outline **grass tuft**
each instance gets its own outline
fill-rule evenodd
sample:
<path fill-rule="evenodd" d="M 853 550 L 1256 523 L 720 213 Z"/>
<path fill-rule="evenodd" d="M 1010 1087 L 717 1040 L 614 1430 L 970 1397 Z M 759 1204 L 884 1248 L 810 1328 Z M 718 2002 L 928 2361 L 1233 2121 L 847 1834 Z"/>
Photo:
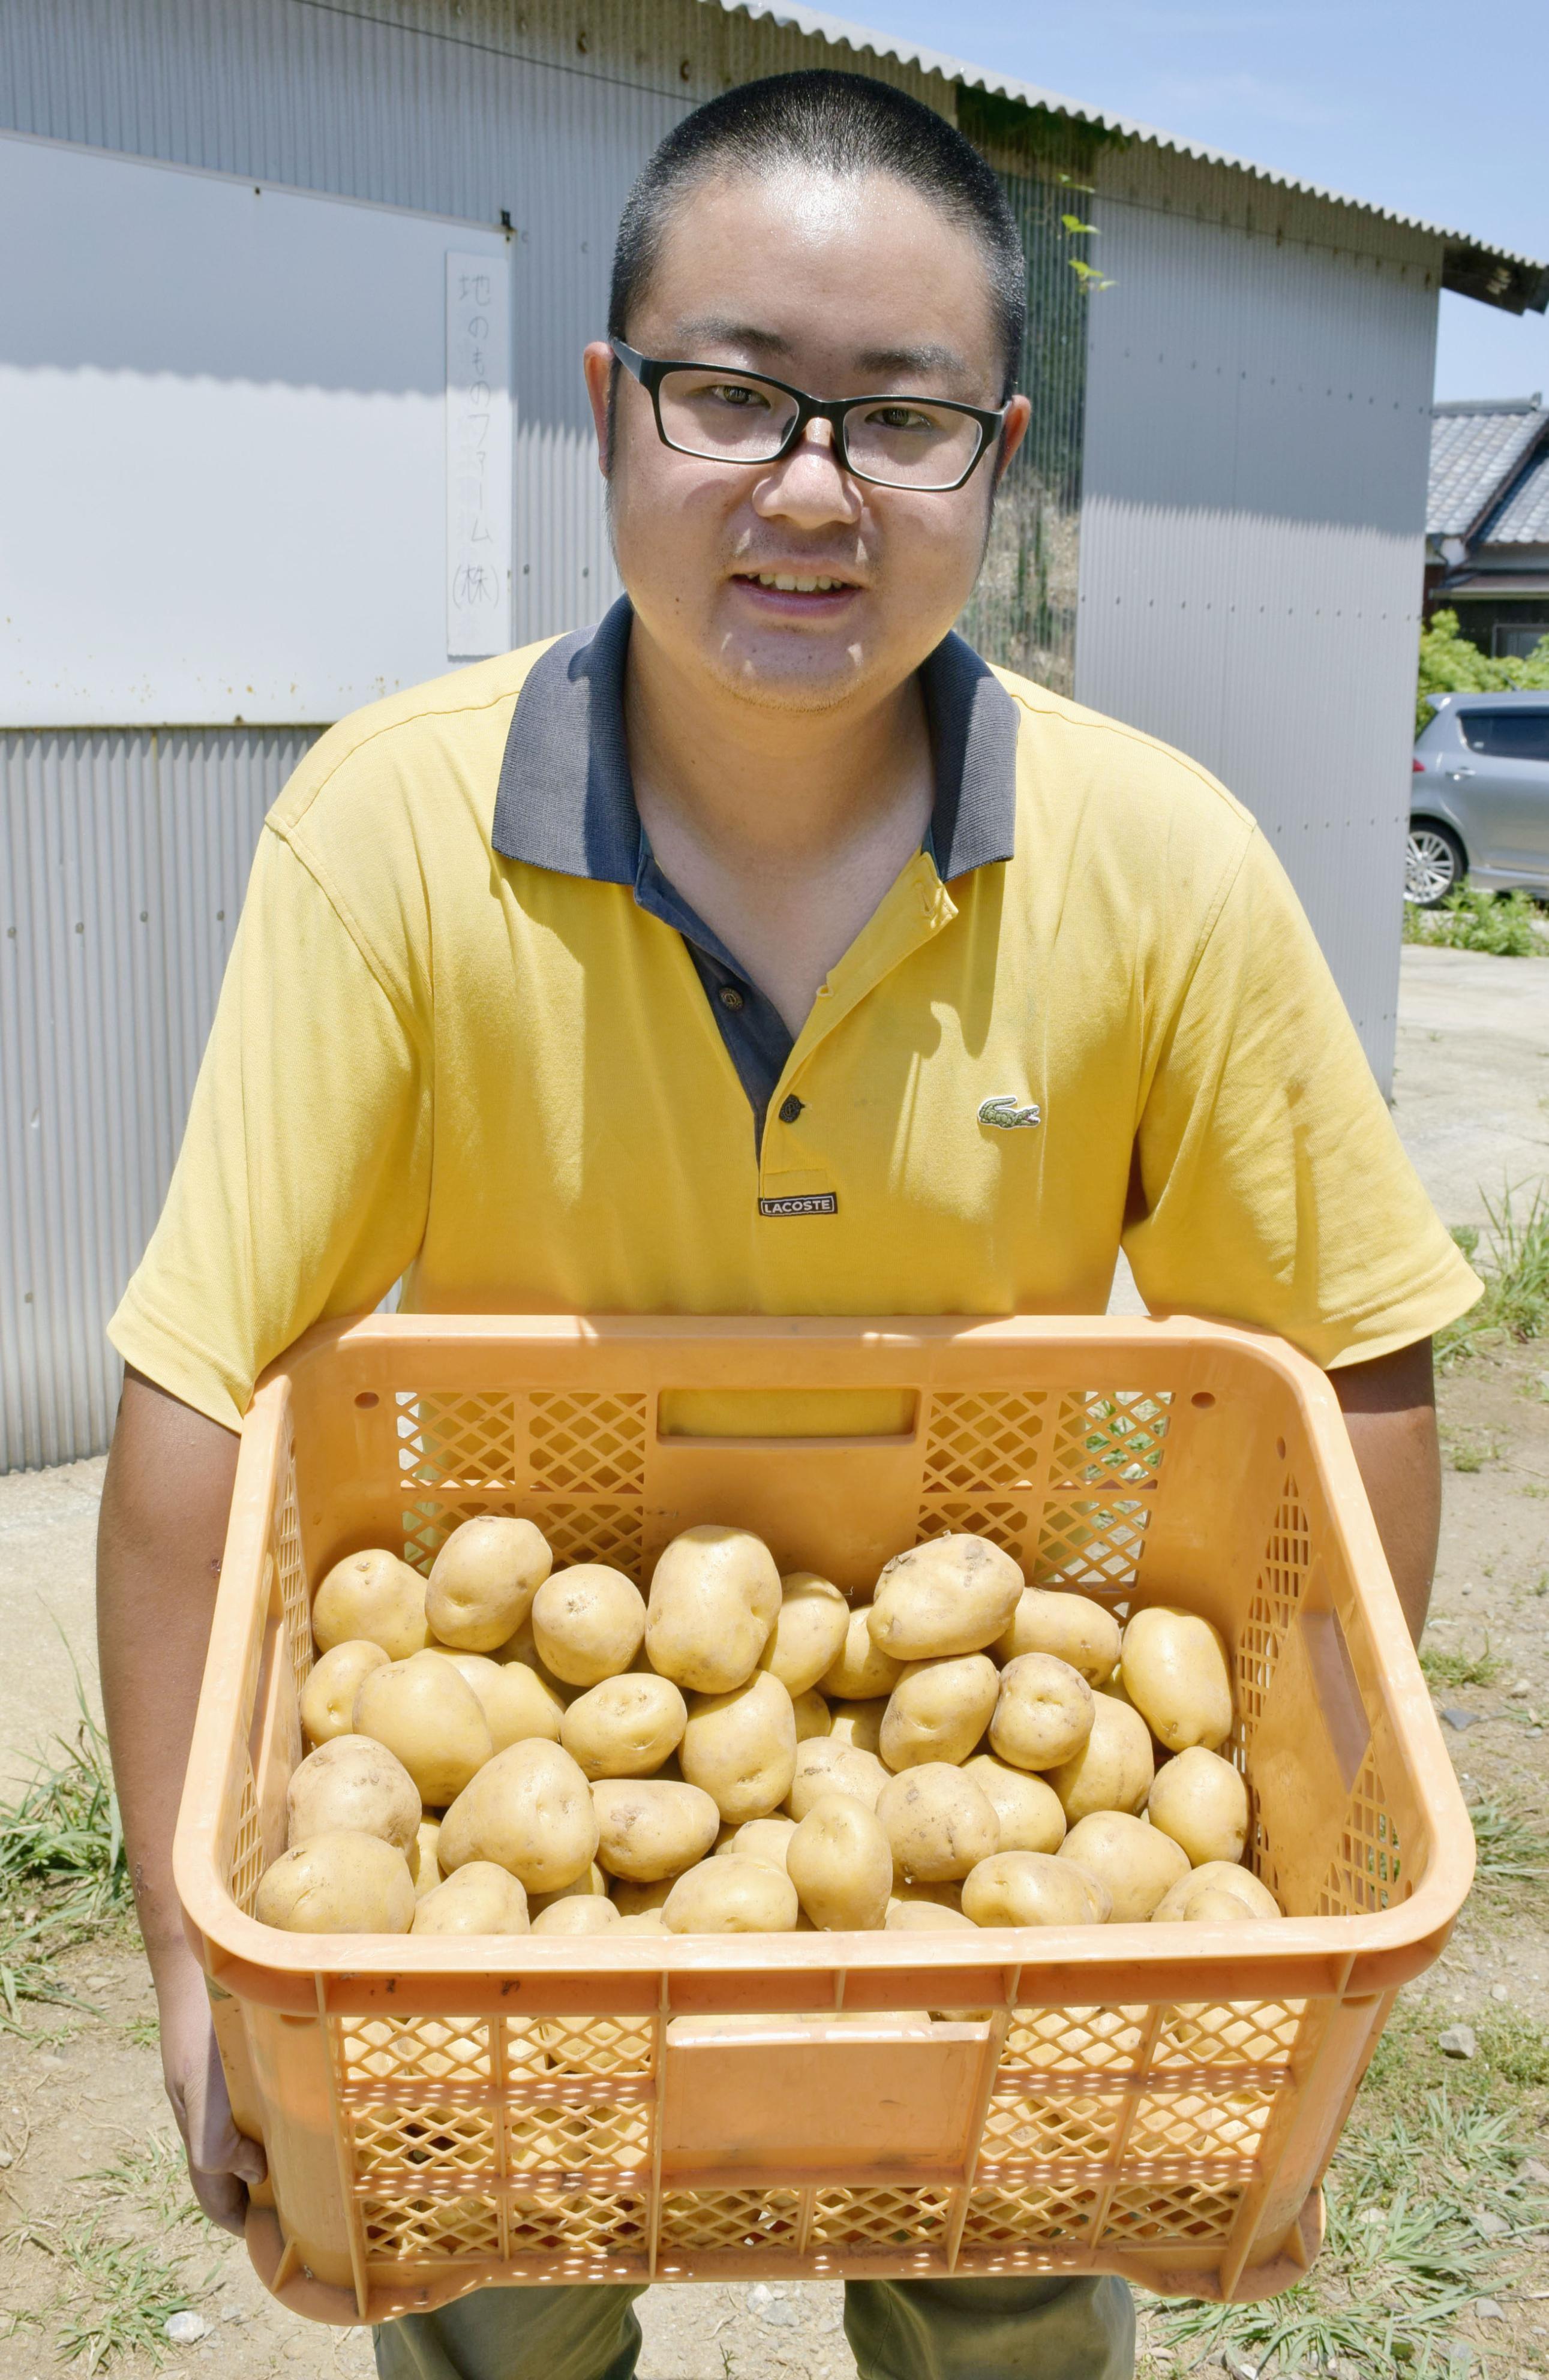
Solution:
<path fill-rule="evenodd" d="M 147 2215 L 163 2230 L 189 2221 L 209 2228 L 208 2220 L 192 2194 L 185 2155 L 180 2143 L 170 2135 L 152 2133 L 139 2143 L 130 2138 L 115 2164 L 77 2178 L 80 2182 L 93 2184 L 103 2198 L 123 2202 Z"/>
<path fill-rule="evenodd" d="M 54 1757 L 44 1756 L 17 1802 L 0 1808 L 0 2029 L 17 2029 L 23 2000 L 80 2005 L 57 1974 L 55 1962 L 61 1952 L 104 1929 L 128 1909 L 132 1897 L 105 1736 L 87 1711 L 77 1682 L 81 1717 L 73 1739 L 56 1738 Z"/>
<path fill-rule="evenodd" d="M 1538 1185 L 1524 1213 L 1514 1203 L 1523 1185 L 1505 1187 L 1498 1206 L 1485 1200 L 1489 1224 L 1487 1234 L 1471 1226 L 1455 1229 L 1452 1236 L 1484 1282 L 1483 1294 L 1471 1310 L 1442 1331 L 1435 1342 L 1438 1360 L 1445 1369 L 1494 1345 L 1531 1341 L 1549 1331 L 1549 1185 Z"/>
<path fill-rule="evenodd" d="M 172 2314 L 189 2309 L 215 2278 L 218 2266 L 191 2285 L 185 2276 L 187 2257 L 166 2258 L 152 2243 L 111 2236 L 96 2216 L 59 2225 L 31 2224 L 11 2236 L 11 2244 L 29 2246 L 52 2259 L 58 2277 L 52 2310 L 58 2317 L 55 2347 L 63 2361 L 81 2362 L 90 2375 L 123 2357 L 143 2352 L 159 2367 L 165 2356 L 165 2324 Z"/>
<path fill-rule="evenodd" d="M 1420 1655 L 1421 1669 L 1432 1684 L 1452 1687 L 1483 1686 L 1494 1682 L 1502 1673 L 1506 1665 L 1503 1659 L 1492 1652 L 1487 1633 L 1482 1650 L 1472 1655 L 1433 1646 L 1422 1646 Z"/>
<path fill-rule="evenodd" d="M 1403 941 L 1408 943 L 1453 948 L 1507 957 L 1549 955 L 1549 929 L 1533 901 L 1520 890 L 1499 895 L 1470 886 L 1454 892 L 1438 909 L 1422 909 L 1407 901 L 1403 914 Z"/>
<path fill-rule="evenodd" d="M 1475 1838 L 1478 1883 L 1485 1886 L 1514 1887 L 1549 1877 L 1549 1840 L 1534 1815 L 1512 1800 L 1491 1797 L 1468 1805 Z"/>

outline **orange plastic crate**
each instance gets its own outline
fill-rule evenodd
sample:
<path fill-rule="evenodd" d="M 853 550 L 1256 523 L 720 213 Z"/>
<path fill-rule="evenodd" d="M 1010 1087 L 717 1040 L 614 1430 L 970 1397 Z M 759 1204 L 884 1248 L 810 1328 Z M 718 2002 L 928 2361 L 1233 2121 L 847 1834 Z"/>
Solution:
<path fill-rule="evenodd" d="M 286 2304 L 323 2321 L 384 2320 L 494 2282 L 1118 2272 L 1157 2291 L 1243 2299 L 1281 2289 L 1308 2265 L 1322 2235 L 1321 2178 L 1397 1986 L 1438 1955 L 1470 1884 L 1473 1841 L 1329 1385 L 1281 1341 L 1197 1322 L 436 1318 L 376 1318 L 314 1330 L 265 1377 L 248 1419 L 175 1859 L 188 1925 L 205 1965 L 238 2123 L 266 2144 L 271 2178 L 249 2223 L 254 2265 Z M 1252 1790 L 1251 1859 L 1289 1914 L 1238 1925 L 665 1938 L 301 1937 L 260 1926 L 250 1913 L 259 1875 L 284 1846 L 286 1782 L 300 1755 L 297 1692 L 310 1667 L 309 1585 L 348 1550 L 386 1543 L 423 1568 L 457 1521 L 486 1511 L 531 1515 L 565 1562 L 601 1558 L 646 1581 L 661 1546 L 691 1521 L 734 1521 L 760 1532 L 779 1560 L 868 1592 L 886 1557 L 945 1528 L 1001 1542 L 1036 1582 L 1079 1589 L 1116 1610 L 1175 1598 L 1214 1620 L 1233 1651 L 1238 1715 L 1233 1752 Z M 903 1428 L 876 1439 L 679 1436 L 680 1391 L 745 1391 L 757 1427 L 778 1426 L 762 1391 L 805 1392 L 799 1420 L 821 1431 L 835 1390 L 878 1390 Z"/>

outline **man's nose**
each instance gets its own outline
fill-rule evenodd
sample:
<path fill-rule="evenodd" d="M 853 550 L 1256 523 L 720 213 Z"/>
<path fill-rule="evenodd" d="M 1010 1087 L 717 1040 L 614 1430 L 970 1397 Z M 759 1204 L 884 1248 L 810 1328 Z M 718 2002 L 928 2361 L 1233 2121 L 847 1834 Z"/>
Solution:
<path fill-rule="evenodd" d="M 806 528 L 835 521 L 854 522 L 860 515 L 861 498 L 854 481 L 841 468 L 835 448 L 833 424 L 820 419 L 809 422 L 799 444 L 758 483 L 753 499 L 755 510 L 764 518 L 783 518 Z"/>

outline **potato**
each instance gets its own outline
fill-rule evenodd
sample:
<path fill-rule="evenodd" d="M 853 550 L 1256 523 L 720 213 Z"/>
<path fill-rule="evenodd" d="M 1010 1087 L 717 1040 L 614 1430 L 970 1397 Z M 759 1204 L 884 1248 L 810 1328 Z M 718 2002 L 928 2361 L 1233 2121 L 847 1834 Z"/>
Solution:
<path fill-rule="evenodd" d="M 1028 1770 L 1049 1770 L 1074 1757 L 1092 1733 L 1094 1711 L 1094 1694 L 1084 1678 L 1070 1664 L 1048 1654 L 1031 1653 L 1014 1658 L 999 1674 L 999 1696 L 988 1727 L 993 1752 L 1008 1764 Z"/>
<path fill-rule="evenodd" d="M 634 1882 L 650 1882 L 677 1875 L 707 1856 L 719 1828 L 720 1815 L 712 1797 L 689 1781 L 601 1779 L 592 1789 L 599 1831 L 597 1853 L 600 1864 L 610 1875 Z"/>
<path fill-rule="evenodd" d="M 343 1831 L 375 1835 L 406 1853 L 421 1824 L 421 1799 L 408 1771 L 393 1753 L 368 1736 L 352 1732 L 331 1740 L 300 1761 L 287 1786 L 287 1844 L 292 1848 L 315 1835 Z"/>
<path fill-rule="evenodd" d="M 368 1671 L 387 1666 L 389 1656 L 373 1641 L 362 1638 L 339 1643 L 318 1659 L 299 1694 L 299 1715 L 304 1736 L 313 1747 L 351 1731 L 355 1694 Z"/>
<path fill-rule="evenodd" d="M 467 1864 L 417 1902 L 410 1930 L 415 1933 L 468 1936 L 526 1934 L 530 1929 L 528 1904 L 522 1885 L 504 1868 L 482 1860 Z"/>
<path fill-rule="evenodd" d="M 896 1772 L 933 1760 L 958 1765 L 975 1749 L 995 1707 L 1001 1682 L 994 1662 L 983 1653 L 909 1663 L 886 1704 L 880 1736 L 880 1755 L 886 1767 Z"/>
<path fill-rule="evenodd" d="M 612 1880 L 609 1897 L 622 1917 L 661 1909 L 677 1879 L 676 1875 L 648 1881 Z"/>
<path fill-rule="evenodd" d="M 1110 1921 L 1117 1924 L 1147 1922 L 1169 1889 L 1189 1872 L 1186 1854 L 1175 1841 L 1140 1818 L 1116 1810 L 1088 1814 L 1069 1828 L 1058 1855 L 1072 1860 L 1107 1887 L 1111 1899 Z"/>
<path fill-rule="evenodd" d="M 715 1855 L 730 1852 L 766 1860 L 783 1870 L 787 1868 L 787 1849 L 799 1823 L 787 1815 L 758 1817 L 745 1822 L 732 1829 L 715 1846 Z"/>
<path fill-rule="evenodd" d="M 962 1770 L 987 1794 L 1000 1821 L 1000 1847 L 1003 1851 L 1020 1850 L 1047 1853 L 1056 1852 L 1065 1837 L 1067 1822 L 1058 1797 L 1045 1779 L 1012 1767 L 989 1753 L 976 1755 L 965 1763 Z"/>
<path fill-rule="evenodd" d="M 517 1742 L 536 1738 L 559 1742 L 565 1702 L 534 1668 L 515 1658 L 501 1661 L 488 1656 L 452 1652 L 445 1655 L 479 1697 L 496 1753 Z"/>
<path fill-rule="evenodd" d="M 1027 1653 L 1039 1652 L 1055 1656 L 1077 1670 L 1092 1687 L 1104 1684 L 1112 1675 L 1120 1657 L 1121 1633 L 1118 1622 L 1106 1609 L 1083 1595 L 1027 1586 L 1019 1597 L 1007 1629 L 994 1646 L 994 1657 L 1003 1664 Z"/>
<path fill-rule="evenodd" d="M 426 1591 L 426 1612 L 433 1632 L 441 1644 L 466 1652 L 491 1653 L 503 1645 L 528 1616 L 537 1589 L 549 1576 L 554 1556 L 532 1521 L 488 1514 L 465 1521 L 451 1532 L 434 1559 Z"/>
<path fill-rule="evenodd" d="M 929 1932 L 956 1929 L 976 1930 L 975 1922 L 961 1910 L 948 1905 L 893 1899 L 889 1902 L 884 1922 L 885 1930 L 895 1932 L 913 1931 Z"/>
<path fill-rule="evenodd" d="M 633 1673 L 607 1678 L 577 1697 L 564 1713 L 559 1738 L 589 1779 L 644 1777 L 660 1768 L 681 1741 L 689 1712 L 682 1692 L 670 1681 L 650 1673 Z"/>
<path fill-rule="evenodd" d="M 612 1901 L 604 1897 L 580 1896 L 556 1899 L 531 1919 L 531 1930 L 535 1935 L 586 1936 L 610 1931 L 620 1923 L 619 1912 Z"/>
<path fill-rule="evenodd" d="M 966 1877 L 963 1887 L 963 1910 L 981 1926 L 1068 1925 L 1106 1922 L 1111 1903 L 1106 1886 L 1070 1859 L 1028 1852 L 1000 1852 L 980 1863 Z"/>
<path fill-rule="evenodd" d="M 531 1611 L 535 1645 L 544 1666 L 562 1682 L 585 1689 L 627 1671 L 644 1642 L 647 1607 L 638 1588 L 624 1573 L 604 1563 L 584 1563 L 553 1574 L 536 1592 Z"/>
<path fill-rule="evenodd" d="M 798 1894 L 788 1876 L 766 1863 L 737 1854 L 704 1861 L 677 1878 L 661 1912 L 665 1929 L 674 1934 L 772 1932 L 794 1930 L 798 1913 Z"/>
<path fill-rule="evenodd" d="M 1246 1843 L 1249 1817 L 1248 1793 L 1244 1779 L 1230 1763 L 1213 1752 L 1197 1745 L 1178 1754 L 1159 1767 L 1148 1796 L 1147 1808 L 1152 1825 L 1180 1845 L 1193 1867 L 1214 1862 L 1238 1863 Z"/>
<path fill-rule="evenodd" d="M 813 1738 L 799 1745 L 790 1790 L 784 1806 L 794 1820 L 800 1821 L 822 1794 L 836 1791 L 854 1793 L 873 1807 L 889 1776 L 875 1755 L 825 1738 Z"/>
<path fill-rule="evenodd" d="M 1087 1740 L 1075 1754 L 1047 1775 L 1071 1825 L 1094 1811 L 1116 1809 L 1136 1815 L 1144 1804 L 1154 1773 L 1150 1730 L 1141 1716 L 1128 1704 L 1099 1691 L 1093 1697 L 1092 1727 Z"/>
<path fill-rule="evenodd" d="M 997 1852 L 1000 1826 L 992 1803 L 980 1787 L 955 1767 L 943 1763 L 926 1763 L 890 1778 L 880 1794 L 875 1810 L 890 1841 L 897 1872 L 907 1879 L 937 1883 L 965 1876 L 974 1865 Z"/>
<path fill-rule="evenodd" d="M 444 1881 L 437 1856 L 440 1822 L 439 1817 L 422 1816 L 415 1840 L 409 1848 L 408 1858 L 417 1900 Z"/>
<path fill-rule="evenodd" d="M 329 1571 L 317 1590 L 311 1611 L 312 1633 L 320 1652 L 326 1654 L 345 1643 L 364 1639 L 377 1644 L 391 1659 L 401 1659 L 427 1646 L 431 1637 L 425 1581 L 406 1562 L 385 1549 L 369 1549 L 348 1556 Z"/>
<path fill-rule="evenodd" d="M 529 1915 L 535 1917 L 549 1906 L 572 1898 L 607 1898 L 609 1890 L 609 1878 L 594 1859 L 587 1868 L 569 1884 L 551 1891 L 528 1894 Z"/>
<path fill-rule="evenodd" d="M 793 1697 L 793 1708 L 799 1742 L 819 1736 L 825 1736 L 830 1732 L 832 1714 L 825 1699 L 816 1689 L 811 1689 Z"/>
<path fill-rule="evenodd" d="M 844 1703 L 832 1712 L 828 1731 L 834 1742 L 850 1745 L 880 1756 L 881 1730 L 889 1697 L 880 1696 L 868 1700 Z"/>
<path fill-rule="evenodd" d="M 451 1803 L 492 1755 L 494 1748 L 481 1701 L 470 1685 L 444 1656 L 429 1650 L 367 1673 L 357 1691 L 354 1730 L 388 1747 L 409 1770 L 422 1802 L 437 1808 Z"/>
<path fill-rule="evenodd" d="M 693 1696 L 677 1754 L 684 1779 L 711 1794 L 724 1820 L 734 1823 L 772 1813 L 784 1801 L 792 1784 L 799 1748 L 790 1694 L 774 1674 L 759 1670 L 744 1685 L 721 1694 Z"/>
<path fill-rule="evenodd" d="M 1127 1693 L 1159 1741 L 1175 1753 L 1197 1746 L 1215 1750 L 1230 1734 L 1233 1717 L 1231 1677 L 1226 1647 L 1218 1631 L 1207 1620 L 1170 1607 L 1153 1606 L 1135 1613 L 1124 1632 L 1120 1668 Z"/>
<path fill-rule="evenodd" d="M 666 1547 L 655 1565 L 650 1587 L 645 1644 L 652 1668 L 687 1690 L 709 1694 L 731 1691 L 752 1676 L 777 1617 L 781 1602 L 780 1575 L 765 1545 L 748 1532 L 707 1524 L 684 1531 Z"/>
<path fill-rule="evenodd" d="M 403 1933 L 409 1930 L 415 1909 L 414 1888 L 403 1851 L 374 1834 L 332 1828 L 314 1835 L 285 1852 L 264 1872 L 258 1888 L 253 1912 L 259 1923 L 296 1932 L 327 1934 Z"/>
<path fill-rule="evenodd" d="M 1222 1923 L 1278 1916 L 1282 1913 L 1274 1895 L 1249 1869 L 1229 1862 L 1213 1860 L 1194 1869 L 1172 1887 L 1153 1912 L 1153 1922 Z"/>
<path fill-rule="evenodd" d="M 1011 1557 L 982 1536 L 949 1532 L 896 1556 L 883 1569 L 867 1620 L 877 1648 L 899 1661 L 964 1655 L 984 1649 L 1005 1633 L 1024 1587 L 1022 1573 Z"/>
<path fill-rule="evenodd" d="M 842 1648 L 818 1682 L 823 1696 L 843 1701 L 870 1701 L 889 1696 L 902 1672 L 903 1663 L 882 1650 L 874 1642 L 869 1625 L 871 1607 L 862 1607 L 850 1614 Z"/>
<path fill-rule="evenodd" d="M 621 1914 L 613 1932 L 617 1935 L 634 1934 L 664 1935 L 666 1931 L 662 1907 L 654 1907 L 636 1912 Z"/>
<path fill-rule="evenodd" d="M 795 1887 L 802 1909 L 820 1930 L 875 1930 L 883 1926 L 892 1889 L 894 1863 L 890 1840 L 876 1815 L 864 1800 L 839 1791 L 821 1795 L 793 1831 L 786 1849 L 786 1872 Z"/>
<path fill-rule="evenodd" d="M 504 1669 L 516 1662 L 531 1670 L 544 1688 L 564 1707 L 581 1690 L 555 1678 L 543 1663 L 538 1652 L 530 1611 L 528 1617 L 509 1639 L 488 1657 Z"/>
<path fill-rule="evenodd" d="M 849 1607 L 839 1588 L 811 1572 L 794 1572 L 781 1578 L 782 1600 L 774 1628 L 760 1658 L 760 1667 L 772 1672 L 794 1698 L 815 1686 L 842 1651 L 849 1623 Z"/>
<path fill-rule="evenodd" d="M 961 1908 L 961 1880 L 928 1883 L 899 1877 L 896 1867 L 889 1904 L 917 1902 L 957 1910 Z"/>
<path fill-rule="evenodd" d="M 445 1812 L 438 1846 L 440 1864 L 448 1876 L 471 1860 L 493 1860 L 533 1892 L 551 1892 L 583 1875 L 599 1849 L 598 1825 L 585 1775 L 561 1746 L 536 1738 L 518 1742 L 489 1760 Z"/>

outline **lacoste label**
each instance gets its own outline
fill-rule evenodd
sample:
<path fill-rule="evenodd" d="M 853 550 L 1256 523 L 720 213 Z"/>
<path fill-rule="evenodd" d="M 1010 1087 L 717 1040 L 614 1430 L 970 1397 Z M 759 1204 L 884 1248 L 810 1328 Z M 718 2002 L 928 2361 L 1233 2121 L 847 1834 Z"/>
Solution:
<path fill-rule="evenodd" d="M 774 1198 L 761 1197 L 757 1202 L 761 1218 L 778 1218 L 835 1215 L 837 1211 L 836 1195 L 832 1192 Z"/>
<path fill-rule="evenodd" d="M 982 1125 L 1008 1130 L 1038 1127 L 1042 1122 L 1041 1108 L 1035 1102 L 1020 1106 L 1014 1095 L 995 1095 L 983 1100 L 978 1110 L 978 1122 Z"/>

